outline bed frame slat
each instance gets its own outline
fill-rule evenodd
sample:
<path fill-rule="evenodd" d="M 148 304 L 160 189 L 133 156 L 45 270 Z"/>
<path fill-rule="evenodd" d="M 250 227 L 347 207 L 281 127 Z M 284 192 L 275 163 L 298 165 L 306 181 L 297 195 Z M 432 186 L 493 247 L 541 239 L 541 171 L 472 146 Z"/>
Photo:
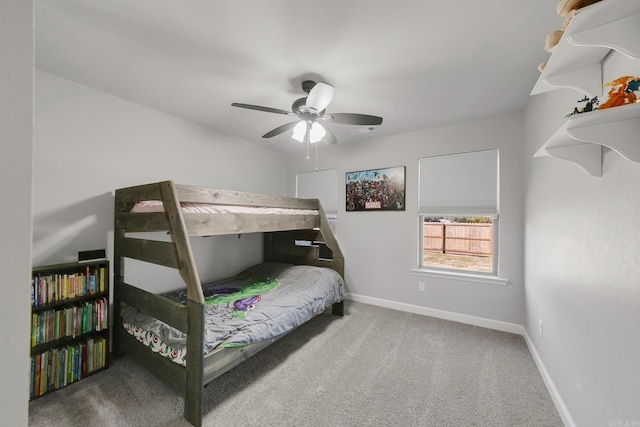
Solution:
<path fill-rule="evenodd" d="M 165 232 L 170 230 L 170 229 L 165 212 L 141 213 L 132 214 L 128 212 L 117 212 L 115 216 L 117 226 L 127 232 Z"/>
<path fill-rule="evenodd" d="M 176 252 L 175 245 L 170 242 L 138 239 L 136 238 L 123 238 L 120 243 L 119 249 L 120 255 L 130 258 L 178 269 L 179 267 L 176 262 Z"/>
<path fill-rule="evenodd" d="M 169 299 L 151 293 L 126 283 L 120 284 L 119 295 L 120 301 L 132 306 L 152 316 L 187 334 L 189 329 L 188 322 L 188 311 L 187 307 Z"/>
<path fill-rule="evenodd" d="M 275 196 L 245 192 L 228 190 L 215 189 L 193 186 L 176 185 L 175 186 L 180 202 L 207 203 L 225 205 L 289 208 L 300 209 L 318 209 L 318 203 L 316 199 L 303 199 L 280 196 Z"/>
<path fill-rule="evenodd" d="M 313 228 L 319 226 L 320 222 L 319 218 L 314 215 L 293 215 L 287 216 L 267 214 L 208 214 L 184 213 L 183 216 L 190 236 L 204 236 L 217 235 L 240 234 L 286 230 L 293 230 Z"/>
<path fill-rule="evenodd" d="M 288 332 L 273 338 L 241 347 L 231 348 L 221 348 L 209 354 L 205 359 L 205 363 L 204 374 L 205 382 L 209 382 L 230 370 L 245 360 L 259 352 L 270 345 L 274 342 L 288 334 Z"/>
<path fill-rule="evenodd" d="M 115 204 L 138 202 L 144 200 L 162 200 L 162 193 L 159 184 L 161 183 L 154 183 L 150 184 L 145 184 L 126 188 L 118 189 L 115 195 Z"/>

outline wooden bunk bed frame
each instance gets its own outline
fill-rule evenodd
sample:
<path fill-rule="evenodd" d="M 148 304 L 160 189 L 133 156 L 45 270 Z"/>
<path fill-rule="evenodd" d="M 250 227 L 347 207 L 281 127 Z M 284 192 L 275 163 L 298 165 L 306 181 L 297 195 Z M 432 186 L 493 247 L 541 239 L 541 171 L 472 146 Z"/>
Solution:
<path fill-rule="evenodd" d="M 175 184 L 171 180 L 115 190 L 114 263 L 114 354 L 120 356 L 126 354 L 139 362 L 160 379 L 183 395 L 185 400 L 184 417 L 194 425 L 199 427 L 202 422 L 202 394 L 205 385 L 272 343 L 282 336 L 237 348 L 218 348 L 205 355 L 203 344 L 205 299 L 192 252 L 189 237 L 263 232 L 264 236 L 264 261 L 283 262 L 300 265 L 311 265 L 333 269 L 344 278 L 344 258 L 319 200 L 290 198 Z M 142 345 L 123 329 L 119 307 L 122 302 L 134 307 L 185 333 L 187 337 L 186 367 L 175 363 Z M 180 275 L 186 284 L 188 300 L 186 306 L 139 288 L 125 281 L 125 258 L 130 258 L 179 270 Z M 183 213 L 180 207 L 182 202 L 255 207 L 306 209 L 318 210 L 318 215 L 222 214 Z M 162 201 L 164 212 L 132 213 L 132 208 L 138 201 Z M 168 232 L 171 237 L 171 242 L 127 237 L 127 233 Z M 294 245 L 296 240 L 323 242 L 332 253 L 332 259 L 321 258 L 319 254 L 321 245 L 301 246 Z M 332 313 L 341 317 L 344 313 L 344 301 L 332 306 Z"/>

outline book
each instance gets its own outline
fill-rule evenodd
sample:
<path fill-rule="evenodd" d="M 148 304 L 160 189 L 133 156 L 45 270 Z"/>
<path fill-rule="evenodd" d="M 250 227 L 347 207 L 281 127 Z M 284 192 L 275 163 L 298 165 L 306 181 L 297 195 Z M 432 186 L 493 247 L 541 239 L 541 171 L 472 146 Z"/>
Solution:
<path fill-rule="evenodd" d="M 36 356 L 32 356 L 31 358 L 30 389 L 30 397 L 35 397 L 35 385 L 36 365 Z"/>
<path fill-rule="evenodd" d="M 106 284 L 105 276 L 106 274 L 106 268 L 104 267 L 100 267 L 99 274 L 100 272 L 99 281 L 99 289 L 100 293 L 104 293 L 105 292 Z"/>
<path fill-rule="evenodd" d="M 34 393 L 35 397 L 40 396 L 40 383 L 41 365 L 41 361 L 42 355 L 38 353 L 35 357 L 35 366 L 34 387 Z"/>
<path fill-rule="evenodd" d="M 83 378 L 87 376 L 87 347 L 85 342 L 84 342 L 80 344 L 81 348 L 81 378 Z"/>
<path fill-rule="evenodd" d="M 46 391 L 46 387 L 47 383 L 46 381 L 47 375 L 47 360 L 48 352 L 45 352 L 41 354 L 40 362 L 40 376 L 39 380 L 40 388 L 39 395 L 43 395 Z"/>
<path fill-rule="evenodd" d="M 31 335 L 31 346 L 34 347 L 37 345 L 37 328 L 38 316 L 36 313 L 32 313 Z"/>
<path fill-rule="evenodd" d="M 96 275 L 94 274 L 90 274 L 88 275 L 89 279 L 89 293 L 90 295 L 94 295 L 97 291 L 96 286 Z"/>
<path fill-rule="evenodd" d="M 94 369 L 95 358 L 94 353 L 94 340 L 92 336 L 88 336 L 85 340 L 86 344 L 86 372 L 91 373 Z"/>

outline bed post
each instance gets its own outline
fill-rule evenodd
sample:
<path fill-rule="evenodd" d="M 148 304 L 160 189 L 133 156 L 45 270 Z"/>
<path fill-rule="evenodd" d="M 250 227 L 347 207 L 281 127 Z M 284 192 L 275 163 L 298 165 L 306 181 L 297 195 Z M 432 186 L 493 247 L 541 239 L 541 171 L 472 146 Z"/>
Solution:
<path fill-rule="evenodd" d="M 186 359 L 187 371 L 184 412 L 184 417 L 196 427 L 202 426 L 202 397 L 204 386 L 204 373 L 203 358 L 204 350 L 203 346 L 204 322 L 204 305 L 188 299 L 187 303 L 189 320 L 189 330 L 187 336 L 187 352 Z"/>
<path fill-rule="evenodd" d="M 122 286 L 124 282 L 125 257 L 121 256 L 120 245 L 125 236 L 125 232 L 123 228 L 118 226 L 118 213 L 122 208 L 116 203 L 114 217 L 114 237 L 113 290 L 113 318 L 111 322 L 113 333 L 113 354 L 117 357 L 123 357 L 124 353 L 122 341 L 124 332 L 121 319 L 120 294 Z"/>
<path fill-rule="evenodd" d="M 191 249 L 189 237 L 179 203 L 179 198 L 175 185 L 171 180 L 161 183 L 161 191 L 163 195 L 164 210 L 167 214 L 171 228 L 171 238 L 175 245 L 176 253 L 179 264 L 179 272 L 186 284 L 187 288 L 188 323 L 186 364 L 187 370 L 185 397 L 184 417 L 196 427 L 202 426 L 202 396 L 204 385 L 204 350 L 203 346 L 204 322 L 204 297 L 200 280 Z"/>

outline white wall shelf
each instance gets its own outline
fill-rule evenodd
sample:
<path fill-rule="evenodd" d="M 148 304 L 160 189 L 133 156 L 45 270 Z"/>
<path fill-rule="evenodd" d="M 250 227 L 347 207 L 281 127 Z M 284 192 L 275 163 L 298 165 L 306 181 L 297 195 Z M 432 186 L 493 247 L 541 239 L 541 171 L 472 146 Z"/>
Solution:
<path fill-rule="evenodd" d="M 613 49 L 632 58 L 640 59 L 640 0 L 604 0 L 584 8 L 576 13 L 547 63 L 531 93 L 533 95 L 565 87 L 573 88 L 591 97 L 602 96 L 602 62 Z"/>
<path fill-rule="evenodd" d="M 603 63 L 613 50 L 632 59 L 640 67 L 640 0 L 604 0 L 584 8 L 576 13 L 547 63 L 531 93 L 533 95 L 561 88 L 572 88 L 590 97 L 603 97 Z M 640 103 L 578 114 L 570 117 L 534 156 L 550 156 L 572 162 L 593 176 L 602 176 L 602 147 L 608 147 L 630 161 L 640 162 Z"/>
<path fill-rule="evenodd" d="M 627 159 L 636 162 L 640 162 L 640 103 L 574 115 L 556 132 L 534 156 L 549 156 L 570 161 L 574 163 L 590 174 L 598 177 L 602 175 L 602 146 L 608 147 Z"/>

